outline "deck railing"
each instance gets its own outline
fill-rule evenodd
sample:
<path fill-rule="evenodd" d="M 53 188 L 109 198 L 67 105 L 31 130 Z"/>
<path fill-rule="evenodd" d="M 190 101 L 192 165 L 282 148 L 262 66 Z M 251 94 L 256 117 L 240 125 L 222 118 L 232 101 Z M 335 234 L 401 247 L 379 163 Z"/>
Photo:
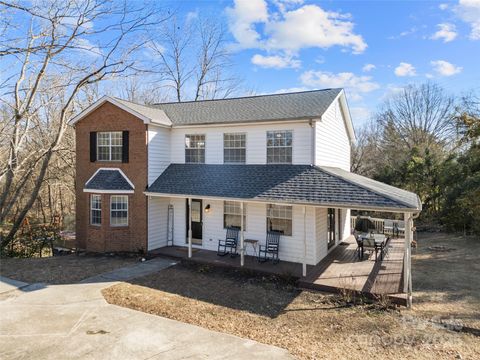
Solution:
<path fill-rule="evenodd" d="M 372 217 L 368 218 L 372 221 L 375 227 L 375 231 L 379 233 L 384 233 L 384 231 L 385 219 L 379 218 L 370 218 Z M 393 220 L 394 226 L 398 229 L 398 233 L 400 234 L 404 234 L 404 222 L 399 220 Z M 352 232 L 356 226 L 356 222 L 357 218 L 353 215 L 351 218 L 351 226 Z"/>

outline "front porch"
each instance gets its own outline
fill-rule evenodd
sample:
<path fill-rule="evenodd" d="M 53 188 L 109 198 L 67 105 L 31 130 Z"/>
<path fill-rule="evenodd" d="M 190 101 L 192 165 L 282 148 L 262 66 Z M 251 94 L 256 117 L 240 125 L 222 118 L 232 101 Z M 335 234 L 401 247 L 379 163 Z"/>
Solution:
<path fill-rule="evenodd" d="M 329 253 L 324 259 L 314 266 L 307 265 L 307 277 L 302 277 L 302 263 L 282 261 L 275 265 L 270 262 L 260 263 L 252 256 L 245 256 L 245 262 L 243 268 L 240 262 L 240 256 L 233 258 L 229 256 L 218 256 L 215 251 L 200 249 L 193 249 L 192 257 L 188 258 L 188 247 L 172 246 L 160 248 L 150 252 L 150 256 L 165 256 L 191 262 L 220 267 L 242 269 L 262 273 L 296 278 L 298 286 L 321 291 L 332 292 L 354 291 L 367 297 L 374 298 L 381 296 L 387 296 L 392 302 L 402 305 L 407 305 L 407 297 L 403 290 L 404 239 L 390 239 L 388 246 L 388 251 L 384 259 L 375 261 L 373 253 L 360 262 L 356 253 L 356 243 L 354 237 L 350 236 Z"/>

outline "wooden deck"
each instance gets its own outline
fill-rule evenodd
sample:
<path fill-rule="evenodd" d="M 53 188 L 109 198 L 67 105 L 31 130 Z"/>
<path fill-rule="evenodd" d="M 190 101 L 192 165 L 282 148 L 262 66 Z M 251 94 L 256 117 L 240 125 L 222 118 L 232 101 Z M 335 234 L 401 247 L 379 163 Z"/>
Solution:
<path fill-rule="evenodd" d="M 297 278 L 300 287 L 329 292 L 340 292 L 346 289 L 360 293 L 369 297 L 374 297 L 380 295 L 385 295 L 395 302 L 402 305 L 406 304 L 406 298 L 403 292 L 403 267 L 404 239 L 391 239 L 388 244 L 388 250 L 384 259 L 375 261 L 375 255 L 366 253 L 363 261 L 359 260 L 356 254 L 356 244 L 353 236 L 334 249 L 317 266 L 307 266 L 307 276 L 302 279 L 302 264 L 283 261 L 275 265 L 270 262 L 259 263 L 255 257 L 245 256 L 245 265 L 243 269 L 266 274 L 273 274 Z M 165 256 L 186 261 L 215 266 L 241 269 L 239 256 L 232 258 L 228 255 L 223 257 L 217 256 L 216 252 L 202 249 L 193 249 L 192 258 L 188 259 L 187 247 L 170 246 L 154 250 L 148 254 L 152 256 Z"/>
<path fill-rule="evenodd" d="M 354 238 L 351 237 L 338 246 L 319 263 L 308 272 L 306 277 L 299 280 L 299 285 L 303 287 L 324 291 L 335 292 L 346 290 L 350 290 L 367 295 L 373 296 L 386 295 L 396 302 L 403 304 L 406 298 L 403 292 L 403 273 L 404 239 L 390 239 L 387 246 L 387 252 L 383 260 L 375 261 L 375 253 L 365 254 L 365 259 L 361 261 L 356 254 L 356 244 Z"/>

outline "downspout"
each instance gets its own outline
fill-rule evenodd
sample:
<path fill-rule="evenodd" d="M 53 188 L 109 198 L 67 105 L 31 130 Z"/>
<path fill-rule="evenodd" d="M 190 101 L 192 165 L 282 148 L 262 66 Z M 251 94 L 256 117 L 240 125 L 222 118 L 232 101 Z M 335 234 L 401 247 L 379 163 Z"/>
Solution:
<path fill-rule="evenodd" d="M 311 165 L 314 166 L 316 165 L 316 138 L 315 134 L 316 130 L 316 121 L 315 121 L 312 119 L 310 119 L 309 124 L 311 128 Z"/>

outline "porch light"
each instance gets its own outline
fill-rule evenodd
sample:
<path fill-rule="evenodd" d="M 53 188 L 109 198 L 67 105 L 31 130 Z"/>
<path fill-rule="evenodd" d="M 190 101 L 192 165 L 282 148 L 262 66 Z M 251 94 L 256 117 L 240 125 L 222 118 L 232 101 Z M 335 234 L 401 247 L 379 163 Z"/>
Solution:
<path fill-rule="evenodd" d="M 207 204 L 205 208 L 205 212 L 208 213 L 210 212 L 211 208 L 210 204 Z"/>

